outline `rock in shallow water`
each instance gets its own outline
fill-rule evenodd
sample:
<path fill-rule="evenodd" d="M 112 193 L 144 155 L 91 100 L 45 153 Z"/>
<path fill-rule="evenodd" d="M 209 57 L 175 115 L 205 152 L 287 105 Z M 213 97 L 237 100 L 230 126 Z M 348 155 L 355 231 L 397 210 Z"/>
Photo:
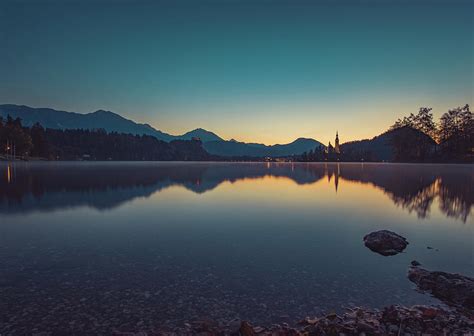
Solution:
<path fill-rule="evenodd" d="M 433 296 L 447 304 L 468 312 L 474 315 L 474 279 L 463 275 L 443 272 L 431 272 L 418 266 L 411 266 L 408 273 L 408 278 L 417 285 L 419 290 L 431 293 Z"/>
<path fill-rule="evenodd" d="M 373 232 L 367 235 L 363 238 L 365 246 L 371 250 L 384 256 L 390 256 L 395 255 L 401 252 L 406 248 L 409 243 L 405 238 L 393 232 L 386 230 L 382 230 L 380 231 Z"/>

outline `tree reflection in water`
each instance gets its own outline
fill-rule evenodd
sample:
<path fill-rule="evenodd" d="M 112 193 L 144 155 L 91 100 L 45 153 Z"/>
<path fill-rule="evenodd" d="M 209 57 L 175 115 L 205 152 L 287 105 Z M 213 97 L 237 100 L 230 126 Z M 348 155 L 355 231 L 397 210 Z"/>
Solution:
<path fill-rule="evenodd" d="M 465 222 L 470 214 L 472 206 L 474 202 L 474 178 L 472 173 L 467 176 L 463 175 L 446 174 L 439 179 L 438 190 L 438 195 L 440 198 L 440 208 L 443 213 L 450 217 L 458 218 Z"/>
<path fill-rule="evenodd" d="M 244 179 L 258 179 L 268 176 L 289 178 L 298 184 L 311 184 L 326 178 L 330 183 L 334 183 L 336 193 L 342 181 L 349 181 L 372 185 L 384 191 L 396 205 L 423 218 L 428 216 L 435 199 L 439 198 L 440 211 L 447 216 L 466 222 L 474 202 L 474 175 L 472 166 L 460 165 L 373 164 L 340 163 L 303 163 L 299 164 L 287 163 L 139 163 L 18 163 L 12 164 L 2 163 L 0 167 L 2 172 L 0 183 L 0 213 L 13 213 L 37 210 L 45 211 L 85 205 L 105 210 L 113 208 L 138 197 L 147 197 L 172 185 L 179 185 L 199 194 L 212 190 L 225 181 L 235 182 Z"/>

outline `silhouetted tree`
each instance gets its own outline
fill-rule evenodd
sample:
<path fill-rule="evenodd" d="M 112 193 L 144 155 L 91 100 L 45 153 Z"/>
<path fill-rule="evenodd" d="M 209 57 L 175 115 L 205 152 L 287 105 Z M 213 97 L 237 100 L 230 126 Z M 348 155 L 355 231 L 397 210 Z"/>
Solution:
<path fill-rule="evenodd" d="M 472 154 L 474 137 L 474 121 L 472 112 L 471 112 L 468 103 L 465 106 L 452 109 L 447 112 L 440 118 L 439 137 L 444 153 L 450 156 L 456 156 Z"/>
<path fill-rule="evenodd" d="M 6 122 L 0 121 L 0 129 L 1 153 L 5 153 L 7 141 L 10 145 L 14 145 L 18 156 L 33 156 L 51 159 L 70 160 L 86 159 L 91 160 L 202 160 L 216 159 L 203 149 L 201 142 L 197 140 L 185 141 L 173 141 L 169 143 L 159 140 L 152 136 L 143 135 L 121 134 L 115 132 L 107 133 L 104 129 L 88 130 L 71 130 L 45 129 L 38 123 L 29 128 L 22 127 L 20 118 L 14 119 L 8 116 Z"/>
<path fill-rule="evenodd" d="M 402 118 L 404 119 L 398 119 L 390 128 L 391 130 L 400 128 L 405 127 L 409 127 L 414 128 L 414 119 L 415 117 L 413 113 L 412 113 L 407 117 Z"/>
<path fill-rule="evenodd" d="M 433 119 L 432 108 L 426 107 L 421 107 L 417 115 L 414 115 L 412 112 L 409 116 L 402 119 L 398 119 L 395 124 L 391 126 L 391 129 L 396 129 L 404 127 L 408 127 L 416 129 L 421 131 L 435 140 L 437 136 L 437 129 L 436 124 Z"/>
<path fill-rule="evenodd" d="M 31 154 L 32 156 L 39 157 L 49 158 L 49 146 L 47 142 L 44 128 L 38 123 L 35 123 L 30 130 L 30 134 L 32 139 L 33 147 Z"/>
<path fill-rule="evenodd" d="M 452 160 L 458 161 L 461 160 L 471 160 L 474 155 L 474 117 L 467 103 L 465 106 L 452 109 L 442 115 L 438 125 L 434 122 L 431 108 L 421 107 L 417 115 L 410 114 L 410 116 L 399 119 L 391 127 L 392 130 L 398 129 L 406 127 L 418 130 L 424 133 L 436 141 L 440 146 L 440 151 L 436 153 L 436 159 L 441 161 Z M 405 156 L 409 152 L 414 150 L 408 147 L 415 142 L 404 139 L 397 139 L 398 143 L 397 150 Z"/>
<path fill-rule="evenodd" d="M 13 119 L 9 114 L 5 123 L 2 119 L 0 130 L 0 141 L 2 150 L 2 154 L 7 152 L 7 142 L 9 146 L 14 148 L 14 152 L 19 156 L 28 155 L 31 150 L 32 146 L 32 141 L 30 136 L 28 130 L 22 127 L 21 120 L 20 118 Z M 12 150 L 10 150 L 8 154 L 12 154 Z"/>
<path fill-rule="evenodd" d="M 433 119 L 432 108 L 421 107 L 418 113 L 415 117 L 414 122 L 414 128 L 419 130 L 429 136 L 436 141 L 437 133 L 437 128 L 435 123 Z"/>

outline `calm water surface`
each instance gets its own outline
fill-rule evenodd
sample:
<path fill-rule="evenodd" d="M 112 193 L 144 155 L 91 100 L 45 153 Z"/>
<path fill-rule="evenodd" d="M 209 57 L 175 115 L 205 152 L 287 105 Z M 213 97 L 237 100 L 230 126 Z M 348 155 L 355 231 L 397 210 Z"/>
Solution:
<path fill-rule="evenodd" d="M 474 276 L 474 220 L 471 213 L 474 201 L 474 170 L 472 165 L 318 164 L 215 163 L 18 163 L 14 164 L 0 163 L 0 334 L 18 334 L 36 331 L 148 330 L 157 327 L 182 325 L 186 321 L 201 319 L 228 320 L 236 317 L 262 323 L 280 322 L 342 309 L 347 306 L 383 307 L 394 303 L 408 305 L 440 302 L 416 291 L 405 275 L 410 261 L 416 259 L 429 269 L 456 272 Z M 365 248 L 361 239 L 365 234 L 378 229 L 390 229 L 406 237 L 410 243 L 405 253 L 391 257 L 383 257 Z"/>

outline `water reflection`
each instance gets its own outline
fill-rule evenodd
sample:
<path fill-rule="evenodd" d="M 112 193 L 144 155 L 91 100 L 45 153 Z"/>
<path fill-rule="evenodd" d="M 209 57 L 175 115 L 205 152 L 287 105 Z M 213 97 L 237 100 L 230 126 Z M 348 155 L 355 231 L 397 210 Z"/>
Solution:
<path fill-rule="evenodd" d="M 428 216 L 435 199 L 439 197 L 439 208 L 445 216 L 455 218 L 465 222 L 470 215 L 474 200 L 474 175 L 472 166 L 462 165 L 361 164 L 335 164 L 217 163 L 23 163 L 15 164 L 1 164 L 0 169 L 4 172 L 0 181 L 0 213 L 11 213 L 55 210 L 69 207 L 88 206 L 102 210 L 114 208 L 138 197 L 147 197 L 171 186 L 178 185 L 198 194 L 209 192 L 224 182 L 234 182 L 247 179 L 260 179 L 267 177 L 287 178 L 300 185 L 317 183 L 326 178 L 328 182 L 334 184 L 334 193 L 343 188 L 347 180 L 380 189 L 398 206 L 423 218 Z"/>

